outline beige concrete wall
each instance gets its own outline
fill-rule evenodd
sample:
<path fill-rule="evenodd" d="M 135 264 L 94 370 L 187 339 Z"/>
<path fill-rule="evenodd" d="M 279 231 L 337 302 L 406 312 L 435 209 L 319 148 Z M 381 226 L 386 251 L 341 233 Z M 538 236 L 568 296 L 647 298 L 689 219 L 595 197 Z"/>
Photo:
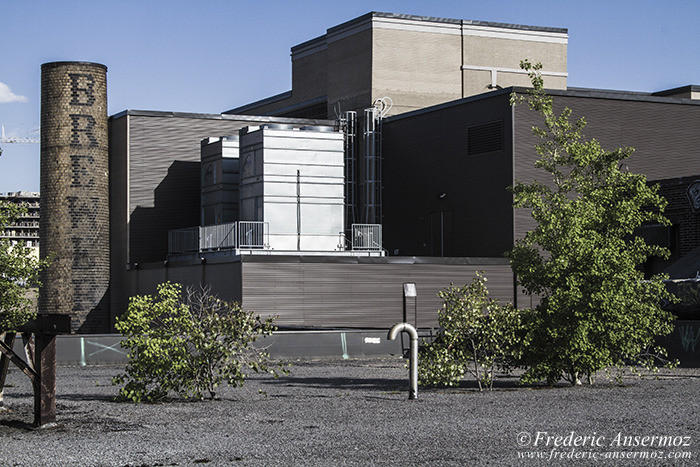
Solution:
<path fill-rule="evenodd" d="M 329 37 L 327 50 L 328 68 L 327 76 L 328 82 L 327 91 L 329 116 L 334 116 L 334 106 L 338 101 L 342 111 L 353 110 L 361 110 L 371 105 L 372 55 L 372 29 L 364 29 L 348 36 L 337 39 L 333 37 Z"/>
<path fill-rule="evenodd" d="M 510 28 L 498 26 L 461 23 L 457 21 L 434 21 L 405 18 L 390 18 L 379 15 L 341 28 L 332 28 L 327 34 L 306 45 L 295 48 L 292 58 L 292 97 L 249 110 L 248 114 L 267 113 L 326 95 L 329 117 L 335 116 L 334 107 L 339 102 L 342 111 L 351 110 L 361 111 L 377 99 L 388 95 L 395 105 L 388 115 L 394 115 L 490 91 L 492 82 L 492 69 L 496 69 L 496 84 L 501 87 L 530 85 L 527 75 L 520 72 L 519 64 L 522 59 L 544 63 L 545 88 L 566 89 L 567 55 L 568 36 L 563 32 L 542 31 L 535 28 Z"/>
<path fill-rule="evenodd" d="M 526 59 L 533 63 L 543 63 L 543 74 L 545 87 L 549 89 L 566 89 L 567 83 L 566 76 L 560 76 L 567 73 L 567 41 L 564 35 L 557 34 L 537 36 L 524 33 L 507 33 L 495 28 L 490 34 L 495 35 L 501 34 L 505 37 L 493 37 L 470 35 L 474 32 L 466 29 L 463 38 L 463 61 L 464 97 L 489 91 L 493 81 L 492 70 L 496 73 L 495 80 L 497 85 L 503 88 L 511 86 L 530 86 L 530 79 L 520 69 L 520 61 Z M 524 39 L 518 39 L 518 35 L 522 35 Z"/>
<path fill-rule="evenodd" d="M 452 33 L 441 33 L 382 28 L 379 24 L 373 28 L 373 39 L 372 100 L 386 96 L 392 98 L 394 106 L 388 115 L 393 115 L 457 99 L 462 96 L 460 70 L 461 41 L 458 28 Z"/>
<path fill-rule="evenodd" d="M 287 106 L 295 103 L 304 102 L 321 96 L 326 95 L 327 81 L 327 54 L 325 49 L 321 49 L 311 54 L 303 56 L 299 58 L 292 57 L 292 87 L 293 91 L 292 98 L 285 102 Z"/>
<path fill-rule="evenodd" d="M 489 67 L 499 67 L 519 69 L 520 60 L 529 59 L 532 63 L 541 62 L 544 66 L 544 70 L 562 72 L 566 72 L 567 66 L 567 44 L 548 42 L 539 42 L 531 40 L 520 40 L 513 38 L 506 38 L 471 36 L 466 31 L 463 37 L 464 43 L 464 50 L 463 57 L 465 65 L 477 65 Z"/>
<path fill-rule="evenodd" d="M 463 70 L 464 82 L 464 93 L 465 97 L 485 93 L 494 89 L 489 87 L 492 82 L 491 71 L 483 70 Z M 497 71 L 496 84 L 502 88 L 513 86 L 531 87 L 531 81 L 527 74 L 517 73 L 511 72 Z M 544 76 L 544 85 L 546 89 L 566 89 L 567 77 L 553 76 Z"/>

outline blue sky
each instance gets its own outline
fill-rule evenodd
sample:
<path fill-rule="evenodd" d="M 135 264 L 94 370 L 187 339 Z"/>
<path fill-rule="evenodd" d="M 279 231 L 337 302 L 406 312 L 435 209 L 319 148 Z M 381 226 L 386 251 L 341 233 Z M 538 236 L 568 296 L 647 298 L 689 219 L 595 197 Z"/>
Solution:
<path fill-rule="evenodd" d="M 290 47 L 324 33 L 326 29 L 370 11 L 376 11 L 569 28 L 568 86 L 645 91 L 653 91 L 691 84 L 700 84 L 700 59 L 697 24 L 700 13 L 700 0 L 634 1 L 611 0 L 445 1 L 335 1 L 238 1 L 120 0 L 64 1 L 0 0 L 0 124 L 4 124 L 7 136 L 38 136 L 40 105 L 40 67 L 43 62 L 66 60 L 94 61 L 108 65 L 108 102 L 110 115 L 125 109 L 167 110 L 189 112 L 216 113 L 291 89 Z M 0 159 L 0 192 L 39 189 L 39 144 L 3 144 Z"/>

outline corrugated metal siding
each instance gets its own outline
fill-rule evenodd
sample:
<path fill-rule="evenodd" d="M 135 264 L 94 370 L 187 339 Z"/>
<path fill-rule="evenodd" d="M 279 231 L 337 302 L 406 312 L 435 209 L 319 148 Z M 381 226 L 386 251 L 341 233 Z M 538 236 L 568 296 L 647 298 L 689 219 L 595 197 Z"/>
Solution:
<path fill-rule="evenodd" d="M 512 246 L 512 197 L 506 188 L 512 183 L 511 140 L 511 117 L 508 95 L 499 95 L 411 116 L 387 120 L 383 126 L 384 246 L 391 253 L 398 249 L 400 255 L 430 255 L 430 212 L 450 211 L 452 216 L 452 248 L 444 256 L 500 256 Z M 495 121 L 503 122 L 504 143 L 501 151 L 468 156 L 467 128 Z"/>
<path fill-rule="evenodd" d="M 512 301 L 512 273 L 508 264 L 492 265 L 424 264 L 356 264 L 321 262 L 250 262 L 244 260 L 242 272 L 242 291 L 244 308 L 254 310 L 264 316 L 278 316 L 276 323 L 282 326 L 380 328 L 387 328 L 403 319 L 402 282 L 416 282 L 418 292 L 418 327 L 437 327 L 437 313 L 442 303 L 435 295 L 452 282 L 461 285 L 470 281 L 477 270 L 484 270 L 489 280 L 488 284 L 493 297 L 506 301 Z M 413 305 L 409 302 L 409 321 L 413 322 Z"/>
<path fill-rule="evenodd" d="M 236 133 L 238 129 L 251 123 L 226 120 L 131 116 L 130 135 L 129 197 L 130 213 L 130 257 L 132 262 L 145 262 L 163 260 L 167 253 L 167 230 L 198 225 L 200 218 L 200 139 L 209 136 L 220 136 Z"/>
<path fill-rule="evenodd" d="M 626 146 L 635 147 L 635 152 L 626 162 L 631 172 L 646 174 L 648 181 L 680 177 L 700 173 L 700 106 L 667 103 L 602 99 L 567 96 L 556 96 L 554 100 L 556 108 L 561 110 L 565 105 L 572 109 L 574 118 L 585 116 L 587 123 L 584 134 L 599 141 L 604 149 L 611 150 Z M 515 107 L 514 173 L 516 178 L 526 182 L 538 178 L 543 179 L 545 174 L 533 167 L 537 156 L 533 148 L 537 141 L 531 132 L 531 127 L 540 123 L 537 113 L 527 110 L 526 104 Z M 515 210 L 515 237 L 519 238 L 536 225 L 526 210 Z"/>
<path fill-rule="evenodd" d="M 162 266 L 147 265 L 143 268 L 130 270 L 127 274 L 129 278 L 130 287 L 128 292 L 128 296 L 151 294 L 157 293 L 157 285 L 167 281 L 180 284 L 185 288 L 189 286 L 197 287 L 203 283 L 211 287 L 211 292 L 222 299 L 241 302 L 241 264 L 239 260 L 219 263 L 209 264 L 190 263 L 178 265 Z"/>
<path fill-rule="evenodd" d="M 418 326 L 424 328 L 437 326 L 437 313 L 442 304 L 436 293 L 453 283 L 461 286 L 471 281 L 477 271 L 485 271 L 492 298 L 512 302 L 513 294 L 512 271 L 504 259 L 466 259 L 442 260 L 423 258 L 360 259 L 356 258 L 254 257 L 244 256 L 202 264 L 198 261 L 189 261 L 181 264 L 171 263 L 169 267 L 148 265 L 141 269 L 127 272 L 131 285 L 130 294 L 154 294 L 158 284 L 167 280 L 187 285 L 197 285 L 201 281 L 210 286 L 212 293 L 224 299 L 242 301 L 243 308 L 267 317 L 277 316 L 276 322 L 278 326 L 313 327 L 385 328 L 403 320 L 403 282 L 415 282 L 417 286 Z M 413 303 L 409 299 L 408 322 L 415 323 Z"/>
<path fill-rule="evenodd" d="M 131 262 L 150 262 L 164 260 L 167 254 L 167 230 L 200 225 L 200 140 L 205 137 L 235 134 L 241 127 L 277 120 L 297 126 L 318 123 L 313 120 L 301 120 L 277 119 L 265 117 L 259 122 L 249 119 L 242 120 L 209 118 L 192 118 L 184 116 L 159 116 L 129 115 L 130 137 L 128 157 L 129 163 L 129 250 Z M 125 135 L 121 134 L 116 136 L 125 139 Z"/>

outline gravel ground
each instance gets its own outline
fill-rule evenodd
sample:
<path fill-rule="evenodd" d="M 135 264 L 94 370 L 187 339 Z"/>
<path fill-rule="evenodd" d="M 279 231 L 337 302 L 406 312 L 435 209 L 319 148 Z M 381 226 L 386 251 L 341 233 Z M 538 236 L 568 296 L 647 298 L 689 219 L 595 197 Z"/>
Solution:
<path fill-rule="evenodd" d="M 332 465 L 553 465 L 577 463 L 581 465 L 698 465 L 700 369 L 679 369 L 664 372 L 659 379 L 624 378 L 622 384 L 602 381 L 591 387 L 519 387 L 514 377 L 498 377 L 496 391 L 479 393 L 471 382 L 450 390 L 420 390 L 418 400 L 407 401 L 407 372 L 401 359 L 294 362 L 289 375 L 276 380 L 263 376 L 251 378 L 241 389 L 222 388 L 222 400 L 141 405 L 112 402 L 117 390 L 109 382 L 121 367 L 58 367 L 58 428 L 32 431 L 32 393 L 28 378 L 15 369 L 10 372 L 4 400 L 11 412 L 0 412 L 0 465 Z M 637 437 L 638 446 L 624 446 L 625 436 Z M 638 459 L 604 458 L 622 453 Z M 643 440 L 644 436 L 663 436 L 672 438 Z M 669 459 L 668 456 L 693 456 L 689 459 Z"/>

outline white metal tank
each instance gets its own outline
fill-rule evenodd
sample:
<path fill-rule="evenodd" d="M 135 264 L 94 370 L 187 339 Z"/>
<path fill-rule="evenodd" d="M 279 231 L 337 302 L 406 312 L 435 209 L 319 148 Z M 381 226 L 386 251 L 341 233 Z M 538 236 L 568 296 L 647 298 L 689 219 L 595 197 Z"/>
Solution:
<path fill-rule="evenodd" d="M 344 138 L 342 133 L 335 131 L 330 127 L 308 127 L 301 129 L 293 129 L 277 125 L 264 125 L 259 128 L 244 128 L 240 133 L 240 221 L 263 221 L 269 223 L 269 243 L 271 249 L 286 251 L 335 251 L 345 248 L 340 236 L 344 229 Z"/>

